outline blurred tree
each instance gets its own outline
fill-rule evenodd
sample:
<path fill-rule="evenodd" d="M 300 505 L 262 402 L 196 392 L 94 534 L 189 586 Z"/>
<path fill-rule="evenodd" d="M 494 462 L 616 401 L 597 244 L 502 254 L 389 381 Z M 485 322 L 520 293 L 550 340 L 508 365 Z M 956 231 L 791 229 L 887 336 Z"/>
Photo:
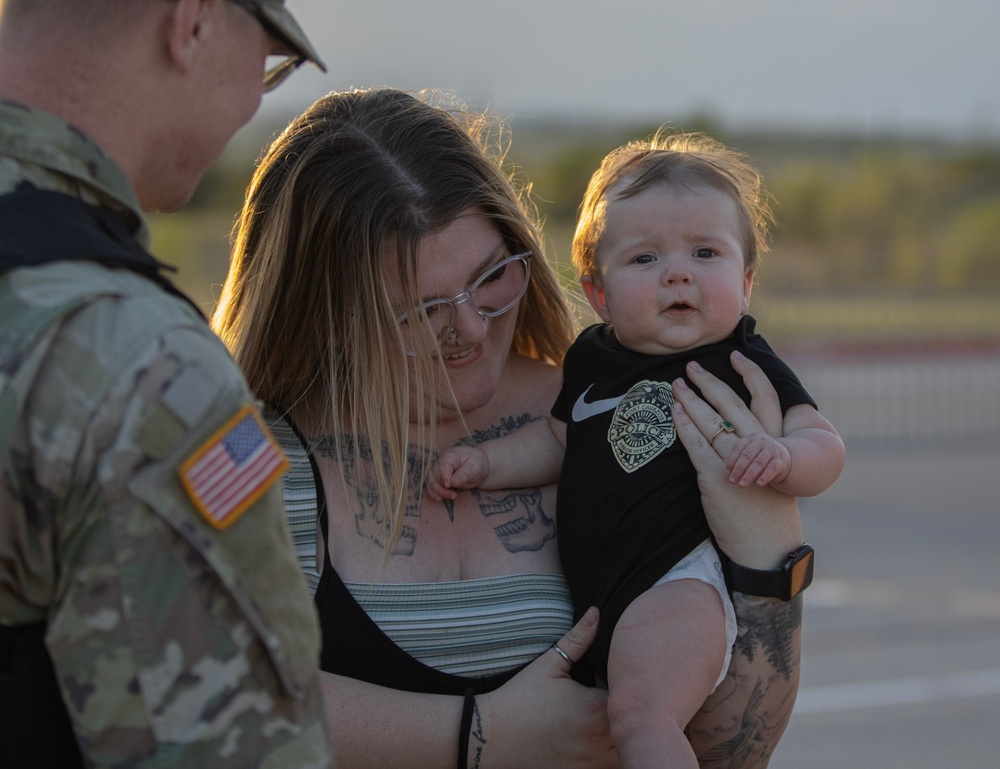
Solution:
<path fill-rule="evenodd" d="M 1000 195 L 973 202 L 960 210 L 946 228 L 941 239 L 941 255 L 938 272 L 934 277 L 944 287 L 951 289 L 965 287 L 985 287 L 1000 288 Z"/>
<path fill-rule="evenodd" d="M 681 129 L 702 131 L 744 151 L 763 170 L 766 185 L 775 196 L 778 225 L 761 268 L 761 298 L 826 293 L 859 295 L 860 291 L 898 296 L 901 291 L 926 298 L 928 292 L 957 291 L 995 296 L 1000 288 L 1000 146 L 888 137 L 804 134 L 786 131 L 728 132 L 710 114 L 695 114 L 674 123 Z M 544 220 L 549 253 L 567 286 L 575 286 L 575 276 L 569 264 L 570 245 L 578 207 L 589 178 L 607 152 L 632 139 L 645 137 L 657 130 L 657 123 L 554 121 L 514 124 L 508 164 L 524 180 L 533 184 L 533 198 Z M 206 174 L 191 204 L 181 213 L 150 217 L 156 255 L 181 269 L 176 280 L 208 310 L 228 270 L 228 237 L 261 148 L 280 126 L 269 126 L 231 148 Z"/>

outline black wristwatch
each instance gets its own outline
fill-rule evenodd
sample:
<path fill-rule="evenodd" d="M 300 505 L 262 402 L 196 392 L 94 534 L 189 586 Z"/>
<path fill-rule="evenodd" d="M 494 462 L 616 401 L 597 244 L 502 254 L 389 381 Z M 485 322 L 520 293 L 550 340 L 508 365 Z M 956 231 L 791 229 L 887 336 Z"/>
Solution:
<path fill-rule="evenodd" d="M 810 544 L 804 544 L 788 553 L 785 560 L 778 568 L 771 570 L 760 570 L 748 568 L 735 563 L 719 549 L 725 578 L 730 590 L 753 596 L 778 598 L 787 602 L 802 592 L 812 583 L 814 566 L 814 550 Z"/>

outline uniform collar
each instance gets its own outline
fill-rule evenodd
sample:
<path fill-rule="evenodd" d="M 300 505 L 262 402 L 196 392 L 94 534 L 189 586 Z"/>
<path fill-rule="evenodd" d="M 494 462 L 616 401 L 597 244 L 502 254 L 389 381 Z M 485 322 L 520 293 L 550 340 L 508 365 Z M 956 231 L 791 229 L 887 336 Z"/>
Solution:
<path fill-rule="evenodd" d="M 43 111 L 21 104 L 0 100 L 0 154 L 43 169 L 53 175 L 51 179 L 37 178 L 32 180 L 39 186 L 73 194 L 89 202 L 95 202 L 113 209 L 120 215 L 135 239 L 146 249 L 150 244 L 150 234 L 132 185 L 119 166 L 91 139 L 61 119 Z M 92 200 L 83 194 L 89 190 Z"/>

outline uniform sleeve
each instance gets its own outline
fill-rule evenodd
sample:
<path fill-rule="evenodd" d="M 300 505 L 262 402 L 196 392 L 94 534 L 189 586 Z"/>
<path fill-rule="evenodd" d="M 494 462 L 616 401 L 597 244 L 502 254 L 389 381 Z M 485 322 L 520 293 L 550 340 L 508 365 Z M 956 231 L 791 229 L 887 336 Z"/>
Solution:
<path fill-rule="evenodd" d="M 80 426 L 76 454 L 47 464 L 45 487 L 52 491 L 56 524 L 53 545 L 58 573 L 46 642 L 86 761 L 95 766 L 274 767 L 330 767 L 317 675 L 319 636 L 315 615 L 293 555 L 282 512 L 278 480 L 285 460 L 261 421 L 240 375 L 219 341 L 196 324 L 176 324 L 165 332 L 145 333 L 157 320 L 135 312 L 134 302 L 109 314 L 103 306 L 92 309 L 61 334 L 37 397 L 36 408 L 63 410 L 67 420 L 48 419 L 54 427 L 40 438 L 40 454 L 59 455 L 59 424 L 71 425 L 92 392 L 103 394 Z"/>

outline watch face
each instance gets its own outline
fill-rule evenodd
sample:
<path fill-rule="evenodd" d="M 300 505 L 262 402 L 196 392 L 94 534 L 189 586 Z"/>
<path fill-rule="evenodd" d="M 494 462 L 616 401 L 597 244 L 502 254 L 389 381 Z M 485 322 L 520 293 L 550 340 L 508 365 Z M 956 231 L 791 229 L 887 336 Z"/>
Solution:
<path fill-rule="evenodd" d="M 792 564 L 790 572 L 789 597 L 794 597 L 807 588 L 813 579 L 814 551 L 810 548 L 801 554 L 801 556 Z"/>

